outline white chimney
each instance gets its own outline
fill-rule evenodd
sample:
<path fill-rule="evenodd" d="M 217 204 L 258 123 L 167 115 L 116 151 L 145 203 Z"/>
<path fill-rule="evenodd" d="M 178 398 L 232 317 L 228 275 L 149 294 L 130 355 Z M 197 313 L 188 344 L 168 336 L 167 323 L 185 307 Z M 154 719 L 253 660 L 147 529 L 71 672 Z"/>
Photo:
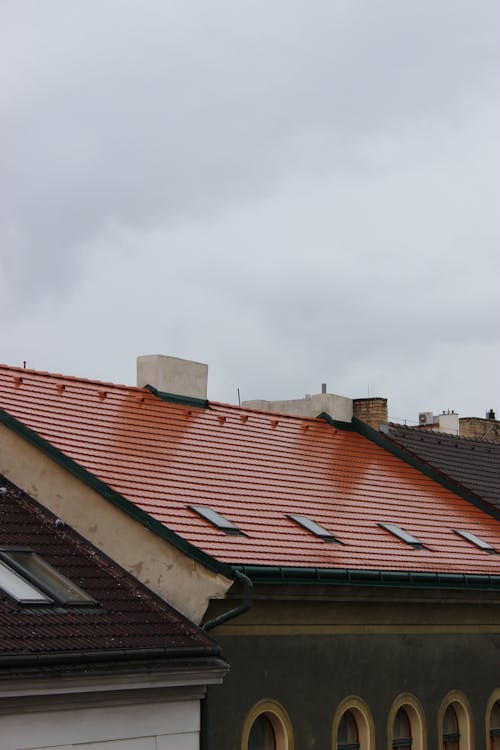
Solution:
<path fill-rule="evenodd" d="M 139 388 L 149 384 L 159 391 L 190 398 L 207 399 L 208 365 L 192 361 L 164 355 L 145 355 L 137 357 L 137 384 Z"/>

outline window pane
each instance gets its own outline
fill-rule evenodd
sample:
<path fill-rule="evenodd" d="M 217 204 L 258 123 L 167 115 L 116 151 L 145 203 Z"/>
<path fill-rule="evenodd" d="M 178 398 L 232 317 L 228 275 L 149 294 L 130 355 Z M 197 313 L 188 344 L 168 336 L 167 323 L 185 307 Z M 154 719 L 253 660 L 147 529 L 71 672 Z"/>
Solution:
<path fill-rule="evenodd" d="M 0 586 L 7 593 L 18 601 L 26 603 L 49 603 L 52 601 L 48 596 L 37 589 L 32 584 L 25 580 L 16 572 L 0 561 Z"/>
<path fill-rule="evenodd" d="M 3 550 L 2 554 L 9 559 L 13 560 L 22 570 L 27 572 L 34 580 L 39 581 L 40 585 L 53 593 L 58 600 L 63 603 L 76 603 L 89 602 L 94 601 L 86 593 L 81 590 L 40 557 L 31 551 Z"/>
<path fill-rule="evenodd" d="M 455 710 L 453 706 L 449 705 L 446 710 L 444 717 L 443 726 L 443 730 L 444 734 L 458 734 L 458 723 L 457 716 Z"/>
<path fill-rule="evenodd" d="M 500 730 L 500 701 L 496 701 L 492 709 L 490 723 L 490 730 Z"/>
<path fill-rule="evenodd" d="M 337 735 L 337 746 L 338 750 L 357 750 L 359 747 L 359 741 L 357 725 L 354 717 L 351 711 L 346 711 L 343 715 L 339 724 Z"/>
<path fill-rule="evenodd" d="M 393 726 L 393 748 L 411 747 L 412 741 L 410 721 L 406 712 L 403 708 L 400 708 L 396 714 Z"/>
<path fill-rule="evenodd" d="M 276 750 L 276 741 L 273 727 L 269 719 L 262 713 L 254 722 L 251 728 L 248 743 L 248 750 Z"/>
<path fill-rule="evenodd" d="M 459 729 L 457 715 L 455 710 L 452 705 L 449 705 L 446 710 L 443 721 L 443 746 L 444 750 L 460 750 L 459 735 Z"/>
<path fill-rule="evenodd" d="M 490 738 L 491 750 L 500 750 L 500 703 L 498 700 L 493 706 L 490 718 Z"/>

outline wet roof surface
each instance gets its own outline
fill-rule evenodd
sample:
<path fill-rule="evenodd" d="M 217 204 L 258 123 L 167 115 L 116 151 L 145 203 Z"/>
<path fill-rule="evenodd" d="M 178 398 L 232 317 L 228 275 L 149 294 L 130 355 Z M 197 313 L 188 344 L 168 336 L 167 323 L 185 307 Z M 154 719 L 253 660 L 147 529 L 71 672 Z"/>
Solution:
<path fill-rule="evenodd" d="M 219 561 L 231 564 L 451 572 L 500 574 L 500 555 L 487 554 L 454 533 L 453 529 L 467 529 L 500 551 L 500 527 L 499 522 L 355 431 L 334 428 L 324 420 L 272 414 L 211 402 L 207 409 L 164 401 L 148 390 L 6 367 L 0 368 L 0 406 L 156 520 Z M 188 506 L 208 506 L 236 526 L 242 534 L 227 534 Z M 303 514 L 330 532 L 339 543 L 327 543 L 293 521 L 287 514 Z M 382 522 L 396 524 L 424 544 L 417 550 L 379 526 Z"/>
<path fill-rule="evenodd" d="M 448 434 L 394 424 L 390 423 L 388 437 L 396 443 L 441 471 L 464 487 L 500 508 L 500 443 L 484 439 L 475 439 L 458 437 Z"/>

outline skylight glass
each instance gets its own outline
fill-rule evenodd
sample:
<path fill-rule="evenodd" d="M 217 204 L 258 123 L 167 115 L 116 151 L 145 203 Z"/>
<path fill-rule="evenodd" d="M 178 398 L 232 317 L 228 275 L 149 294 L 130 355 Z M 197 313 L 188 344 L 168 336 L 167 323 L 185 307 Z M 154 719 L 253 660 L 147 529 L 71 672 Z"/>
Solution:
<path fill-rule="evenodd" d="M 492 553 L 496 553 L 498 551 L 487 542 L 478 537 L 473 533 L 466 530 L 459 530 L 455 529 L 453 532 L 475 545 L 482 550 Z"/>
<path fill-rule="evenodd" d="M 30 550 L 15 550 L 9 549 L 0 551 L 0 555 L 7 564 L 29 585 L 35 586 L 48 595 L 48 601 L 52 600 L 62 604 L 83 604 L 94 603 L 93 599 L 37 554 Z"/>
<path fill-rule="evenodd" d="M 34 586 L 6 564 L 0 560 L 0 586 L 7 594 L 15 599 L 19 602 L 27 604 L 53 603 L 52 599 Z"/>
<path fill-rule="evenodd" d="M 207 506 L 190 505 L 189 508 L 221 530 L 229 534 L 240 534 L 242 533 L 239 528 L 230 521 L 220 514 Z"/>
<path fill-rule="evenodd" d="M 380 523 L 379 526 L 385 529 L 403 541 L 412 546 L 416 548 L 423 548 L 424 546 L 422 542 L 421 542 L 403 529 L 395 524 L 389 523 Z"/>
<path fill-rule="evenodd" d="M 288 518 L 294 521 L 301 526 L 315 535 L 326 541 L 330 541 L 337 542 L 338 540 L 334 537 L 332 533 L 306 516 L 298 514 L 288 514 Z"/>

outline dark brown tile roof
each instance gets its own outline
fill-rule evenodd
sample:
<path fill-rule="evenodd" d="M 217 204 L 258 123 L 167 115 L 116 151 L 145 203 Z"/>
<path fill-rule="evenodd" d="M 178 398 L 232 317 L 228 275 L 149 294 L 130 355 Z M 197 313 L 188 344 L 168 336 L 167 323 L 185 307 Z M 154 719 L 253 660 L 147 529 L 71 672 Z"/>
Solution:
<path fill-rule="evenodd" d="M 500 508 L 500 443 L 487 440 L 464 438 L 438 432 L 423 430 L 417 427 L 410 427 L 390 423 L 388 437 L 395 443 L 421 459 L 476 495 Z"/>
<path fill-rule="evenodd" d="M 139 650 L 147 657 L 146 649 L 162 650 L 165 657 L 190 655 L 211 656 L 220 652 L 215 641 L 170 606 L 159 599 L 70 528 L 57 526 L 55 517 L 0 475 L 0 487 L 6 489 L 0 493 L 0 548 L 19 546 L 30 548 L 98 602 L 98 606 L 25 605 L 18 602 L 0 590 L 0 658 L 22 655 L 57 654 L 72 652 L 110 652 L 110 660 L 125 648 L 128 653 Z"/>

